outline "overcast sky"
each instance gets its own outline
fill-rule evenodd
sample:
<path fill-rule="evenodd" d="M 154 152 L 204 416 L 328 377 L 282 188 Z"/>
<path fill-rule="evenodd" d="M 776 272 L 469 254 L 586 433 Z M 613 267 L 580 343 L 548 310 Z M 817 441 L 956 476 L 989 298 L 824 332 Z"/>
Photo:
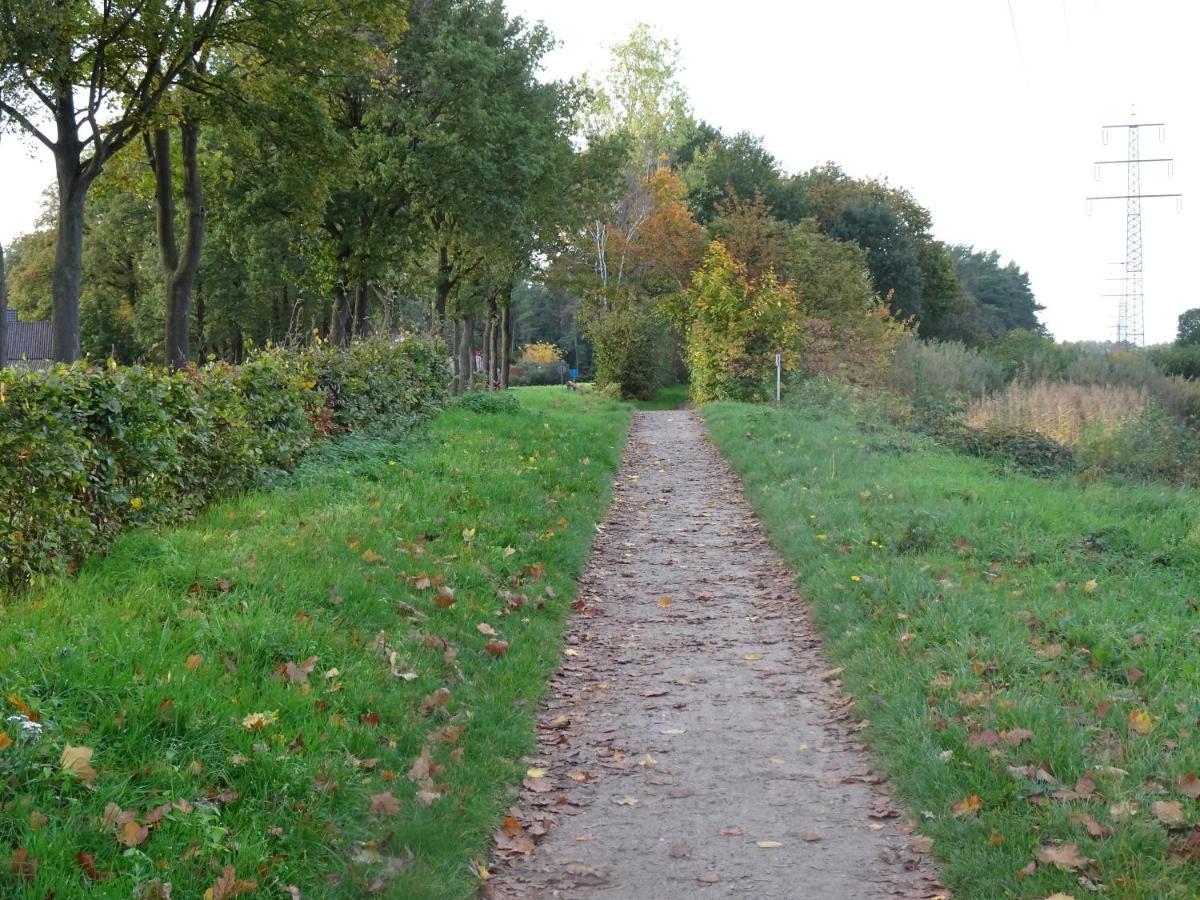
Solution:
<path fill-rule="evenodd" d="M 1097 202 L 1088 216 L 1085 195 L 1125 193 L 1125 167 L 1109 166 L 1101 182 L 1094 181 L 1094 160 L 1125 157 L 1125 129 L 1101 144 L 1101 124 L 1135 121 L 1168 123 L 1164 144 L 1155 129 L 1142 130 L 1142 157 L 1176 157 L 1174 179 L 1160 166 L 1142 166 L 1144 193 L 1184 192 L 1182 215 L 1173 199 L 1144 202 L 1146 335 L 1149 343 L 1173 339 L 1178 313 L 1200 304 L 1185 276 L 1187 251 L 1200 249 L 1199 203 L 1200 125 L 1196 89 L 1200 82 L 1200 6 L 1164 0 L 880 0 L 741 0 L 737 3 L 672 0 L 509 0 L 511 12 L 544 21 L 562 42 L 548 60 L 547 75 L 559 78 L 602 68 L 609 49 L 640 20 L 679 43 L 694 113 L 730 133 L 746 130 L 759 135 L 788 172 L 833 159 L 855 176 L 880 176 L 908 189 L 932 212 L 937 237 L 997 251 L 1029 272 L 1048 327 L 1061 340 L 1103 340 L 1113 338 L 1117 299 L 1100 297 L 1119 290 L 1117 262 L 1124 258 L 1124 202 Z M 0 146 L 0 241 L 30 228 L 53 170 L 46 151 L 6 136 Z"/>

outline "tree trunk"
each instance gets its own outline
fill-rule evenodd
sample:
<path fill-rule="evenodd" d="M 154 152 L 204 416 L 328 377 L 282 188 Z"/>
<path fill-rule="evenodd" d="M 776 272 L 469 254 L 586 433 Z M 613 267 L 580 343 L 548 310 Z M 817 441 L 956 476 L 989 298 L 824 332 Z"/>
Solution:
<path fill-rule="evenodd" d="M 352 322 L 352 339 L 360 339 L 366 336 L 368 324 L 369 296 L 369 284 L 361 278 L 356 284 L 354 294 L 354 304 Z"/>
<path fill-rule="evenodd" d="M 183 172 L 183 194 L 187 217 L 183 249 L 178 248 L 175 232 L 175 208 L 170 133 L 167 128 L 157 128 L 147 146 L 155 178 L 157 227 L 161 262 L 166 279 L 166 323 L 164 352 L 166 364 L 172 369 L 186 368 L 190 361 L 190 324 L 193 289 L 203 244 L 206 211 L 204 206 L 198 160 L 199 125 L 185 121 L 179 126 Z"/>
<path fill-rule="evenodd" d="M 473 347 L 474 317 L 468 314 L 462 319 L 462 328 L 458 348 L 458 359 L 459 375 L 455 387 L 455 393 L 462 394 L 469 388 L 473 369 Z"/>
<path fill-rule="evenodd" d="M 488 391 L 495 387 L 497 363 L 497 340 L 498 324 L 497 320 L 498 310 L 496 292 L 489 293 L 487 315 L 484 336 L 484 363 Z"/>
<path fill-rule="evenodd" d="M 500 305 L 500 381 L 502 389 L 507 389 L 509 385 L 509 373 L 511 362 L 512 325 L 511 320 L 511 298 L 512 292 L 511 285 L 506 289 L 504 302 Z"/>
<path fill-rule="evenodd" d="M 434 336 L 441 334 L 444 325 L 448 300 L 453 284 L 451 277 L 451 268 L 449 258 L 449 247 L 443 243 L 438 250 L 438 265 L 436 283 L 436 294 L 434 307 L 430 323 L 430 334 Z"/>
<path fill-rule="evenodd" d="M 61 151 L 57 154 L 59 198 L 56 245 L 52 274 L 52 319 L 53 355 L 55 360 L 69 363 L 78 360 L 80 355 L 80 335 L 79 302 L 82 278 L 82 261 L 86 182 L 79 174 L 77 162 L 64 158 Z"/>
<path fill-rule="evenodd" d="M 352 313 L 352 300 L 349 291 L 344 282 L 339 282 L 336 288 L 329 334 L 329 342 L 335 346 L 344 347 L 349 345 Z"/>

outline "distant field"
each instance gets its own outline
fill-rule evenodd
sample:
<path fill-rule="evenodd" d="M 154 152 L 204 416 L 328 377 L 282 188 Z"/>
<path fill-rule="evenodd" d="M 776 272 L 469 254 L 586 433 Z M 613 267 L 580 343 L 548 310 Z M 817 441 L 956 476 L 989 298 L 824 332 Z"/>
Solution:
<path fill-rule="evenodd" d="M 929 441 L 841 410 L 817 413 L 717 403 L 702 409 L 713 438 L 745 480 L 749 496 L 817 612 L 832 666 L 845 666 L 844 680 L 868 726 L 865 735 L 943 862 L 946 879 L 958 898 L 1101 896 L 1154 899 L 1200 897 L 1200 785 L 1194 773 L 1200 769 L 1200 491 L 1035 479 L 941 449 Z"/>

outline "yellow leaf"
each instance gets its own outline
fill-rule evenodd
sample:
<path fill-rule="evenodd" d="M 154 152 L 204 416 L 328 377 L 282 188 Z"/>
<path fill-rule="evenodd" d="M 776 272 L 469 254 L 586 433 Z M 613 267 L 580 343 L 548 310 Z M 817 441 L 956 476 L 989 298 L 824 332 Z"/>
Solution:
<path fill-rule="evenodd" d="M 476 532 L 476 530 L 473 526 L 472 528 L 464 528 L 462 532 L 462 537 L 465 542 L 470 542 L 474 540 Z"/>
<path fill-rule="evenodd" d="M 762 658 L 760 654 L 752 654 L 744 655 L 744 659 L 748 661 L 756 661 Z"/>
<path fill-rule="evenodd" d="M 249 714 L 243 718 L 242 725 L 247 729 L 253 731 L 261 730 L 273 724 L 277 721 L 278 715 L 277 711 L 268 711 L 266 712 Z"/>
<path fill-rule="evenodd" d="M 1087 593 L 1092 593 L 1097 589 L 1098 585 L 1098 581 L 1095 579 L 1089 579 L 1085 584 L 1083 589 Z"/>
<path fill-rule="evenodd" d="M 664 596 L 660 599 L 659 604 L 660 606 L 665 608 L 670 606 L 672 602 L 670 598 L 666 596 Z"/>
<path fill-rule="evenodd" d="M 758 847 L 766 849 L 777 848 L 783 846 L 781 842 L 772 840 L 762 840 L 755 843 Z"/>
<path fill-rule="evenodd" d="M 93 782 L 98 774 L 91 764 L 94 750 L 88 747 L 67 745 L 61 755 L 60 766 L 64 772 L 70 772 L 86 782 Z"/>
<path fill-rule="evenodd" d="M 953 815 L 957 817 L 972 817 L 977 816 L 982 809 L 982 802 L 978 795 L 972 794 L 953 804 L 951 808 Z"/>
<path fill-rule="evenodd" d="M 12 738 L 6 733 L 0 731 L 0 750 L 3 750 L 14 743 Z"/>
<path fill-rule="evenodd" d="M 529 768 L 526 773 L 527 777 L 535 779 L 544 778 L 547 774 L 545 770 L 540 768 Z"/>
<path fill-rule="evenodd" d="M 1150 733 L 1154 728 L 1154 721 L 1151 715 L 1145 711 L 1135 707 L 1129 714 L 1127 718 L 1127 724 L 1130 730 L 1138 734 L 1145 735 Z"/>

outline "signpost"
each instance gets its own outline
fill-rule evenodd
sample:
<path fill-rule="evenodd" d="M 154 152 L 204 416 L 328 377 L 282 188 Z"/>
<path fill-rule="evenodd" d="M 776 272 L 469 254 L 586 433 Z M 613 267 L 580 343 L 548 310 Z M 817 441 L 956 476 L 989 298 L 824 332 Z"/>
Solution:
<path fill-rule="evenodd" d="M 782 350 L 777 350 L 775 354 L 776 379 L 775 402 L 779 404 L 781 400 L 781 380 L 782 358 Z"/>

